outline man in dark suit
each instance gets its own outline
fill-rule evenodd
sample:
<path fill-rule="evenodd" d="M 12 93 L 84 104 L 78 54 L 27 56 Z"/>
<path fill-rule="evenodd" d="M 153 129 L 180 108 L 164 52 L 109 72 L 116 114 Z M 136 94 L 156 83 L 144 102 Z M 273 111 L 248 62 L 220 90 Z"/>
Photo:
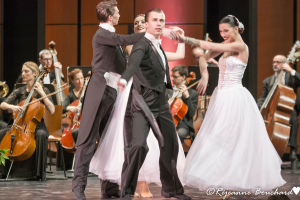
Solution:
<path fill-rule="evenodd" d="M 187 106 L 188 108 L 187 114 L 184 117 L 178 124 L 176 128 L 178 134 L 182 143 L 183 143 L 188 134 L 193 140 L 195 137 L 195 131 L 193 127 L 193 117 L 197 108 L 198 100 L 198 94 L 195 90 L 190 88 L 190 89 L 186 90 L 186 87 L 187 88 L 184 83 L 187 76 L 188 76 L 188 72 L 187 68 L 183 65 L 176 65 L 172 70 L 172 74 L 171 78 L 172 80 L 174 85 L 172 90 L 168 89 L 167 91 L 168 93 L 168 97 L 170 98 L 177 95 L 179 92 L 187 90 L 181 94 L 183 95 L 178 96 L 180 97 Z"/>
<path fill-rule="evenodd" d="M 82 114 L 78 137 L 76 143 L 77 148 L 75 162 L 74 176 L 72 184 L 72 189 L 76 198 L 81 200 L 85 199 L 84 190 L 86 186 L 89 169 L 89 165 L 95 149 L 95 141 L 100 138 L 108 119 L 117 96 L 117 80 L 124 71 L 126 67 L 127 63 L 126 57 L 121 46 L 130 45 L 134 44 L 139 40 L 144 37 L 145 33 L 141 33 L 130 35 L 122 35 L 114 34 L 115 30 L 113 26 L 118 24 L 119 17 L 120 17 L 116 0 L 111 0 L 109 1 L 103 1 L 98 4 L 96 8 L 97 17 L 100 23 L 100 27 L 95 34 L 92 41 L 93 49 L 92 74 L 88 84 L 83 102 Z M 118 185 L 106 181 L 102 181 L 101 186 L 102 197 L 109 198 L 112 196 L 119 197 Z"/>
<path fill-rule="evenodd" d="M 125 157 L 123 165 L 121 187 L 122 199 L 131 199 L 131 195 L 135 193 L 139 171 L 144 161 L 148 151 L 146 140 L 151 126 L 160 146 L 160 157 L 159 161 L 161 182 L 162 182 L 162 189 L 161 193 L 163 197 L 168 198 L 174 197 L 180 199 L 187 200 L 192 199 L 184 194 L 184 190 L 178 176 L 176 167 L 178 152 L 178 142 L 173 118 L 169 108 L 168 99 L 166 88 L 172 89 L 169 73 L 168 63 L 164 52 L 160 45 L 160 35 L 162 34 L 165 24 L 165 16 L 162 10 L 155 8 L 148 11 L 145 15 L 145 26 L 147 31 L 144 38 L 137 42 L 133 47 L 129 60 L 128 67 L 118 82 L 120 93 L 133 75 L 133 84 L 131 104 L 132 120 L 132 132 L 125 132 L 124 138 L 125 148 Z"/>
<path fill-rule="evenodd" d="M 289 65 L 285 63 L 286 61 L 286 57 L 282 55 L 276 55 L 273 59 L 273 69 L 275 73 L 275 74 L 267 78 L 263 81 L 263 89 L 261 97 L 259 98 L 257 103 L 259 107 L 261 107 L 266 98 L 274 83 L 281 70 L 285 70 L 286 71 L 285 75 L 282 79 L 281 82 L 286 85 L 292 88 L 296 94 L 296 102 L 294 107 L 294 111 L 292 112 L 290 121 L 291 127 L 289 140 L 289 144 L 288 144 L 291 148 L 290 158 L 292 162 L 292 168 L 294 168 L 297 163 L 297 133 L 299 125 L 298 121 L 298 117 L 300 110 L 300 104 L 299 99 L 297 93 L 297 88 L 300 87 L 300 74 L 296 71 L 292 69 Z"/>

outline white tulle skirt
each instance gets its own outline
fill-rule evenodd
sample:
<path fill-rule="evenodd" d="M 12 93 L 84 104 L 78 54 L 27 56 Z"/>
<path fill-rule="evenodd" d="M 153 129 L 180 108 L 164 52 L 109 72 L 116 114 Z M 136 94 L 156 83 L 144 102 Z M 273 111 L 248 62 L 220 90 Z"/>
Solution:
<path fill-rule="evenodd" d="M 257 187 L 264 191 L 269 191 L 286 183 L 282 178 L 281 173 L 281 160 L 270 140 L 267 133 L 263 119 L 253 98 L 247 89 L 241 86 L 237 86 L 229 89 L 220 89 L 216 88 L 211 98 L 205 118 L 199 131 L 187 156 L 183 178 L 186 185 L 197 188 L 201 191 L 205 191 L 209 188 L 221 188 L 233 191 L 255 191 Z"/>
<path fill-rule="evenodd" d="M 124 120 L 125 113 L 132 81 L 132 79 L 130 79 L 122 94 L 118 94 L 115 106 L 108 124 L 104 131 L 98 147 L 94 155 L 90 164 L 90 172 L 96 174 L 100 179 L 104 180 L 108 180 L 115 183 L 121 184 L 121 175 L 124 158 L 123 128 Z M 155 183 L 161 186 L 160 175 L 159 162 L 160 152 L 158 143 L 151 129 L 148 136 L 147 141 L 149 150 L 145 160 L 140 170 L 139 174 L 138 181 L 145 181 L 148 183 Z M 185 164 L 185 157 L 182 146 L 179 144 L 179 151 L 177 165 L 177 169 L 178 175 L 181 181 L 183 180 L 183 172 Z M 179 138 L 178 136 L 178 143 L 181 144 Z"/>

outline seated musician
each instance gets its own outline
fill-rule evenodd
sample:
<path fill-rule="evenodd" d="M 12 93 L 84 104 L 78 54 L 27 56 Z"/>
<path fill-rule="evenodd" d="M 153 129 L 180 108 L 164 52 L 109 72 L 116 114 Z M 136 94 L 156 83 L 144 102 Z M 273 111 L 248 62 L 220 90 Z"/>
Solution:
<path fill-rule="evenodd" d="M 24 161 L 13 162 L 12 172 L 15 172 L 14 176 L 25 177 L 36 176 L 38 180 L 45 180 L 46 176 L 47 153 L 48 139 L 49 133 L 43 120 L 37 124 L 35 131 L 36 147 L 35 153 L 28 159 Z M 5 100 L 1 103 L 0 108 L 4 110 L 8 110 L 10 112 L 19 112 L 23 110 L 22 106 L 18 106 L 18 102 L 19 103 L 27 98 L 32 88 L 34 89 L 33 97 L 37 99 L 45 96 L 50 93 L 48 89 L 43 87 L 38 83 L 34 84 L 36 80 L 39 75 L 39 69 L 37 65 L 33 62 L 25 62 L 22 68 L 22 75 L 23 81 L 25 81 L 27 85 L 14 90 Z M 45 107 L 52 115 L 55 111 L 55 108 L 53 104 L 51 96 L 41 101 L 45 106 Z M 0 131 L 0 142 L 1 142 L 7 131 L 11 130 L 11 125 L 8 126 Z M 1 169 L 3 174 L 7 174 L 7 170 L 11 164 L 6 163 L 5 168 Z"/>
<path fill-rule="evenodd" d="M 193 140 L 195 136 L 195 132 L 193 126 L 193 117 L 195 113 L 197 107 L 198 101 L 198 93 L 193 89 L 188 89 L 187 91 L 183 92 L 181 96 L 179 96 L 187 106 L 188 108 L 187 114 L 184 117 L 178 124 L 176 128 L 178 134 L 182 143 L 187 136 L 190 135 L 191 139 Z M 170 98 L 174 95 L 175 96 L 181 91 L 185 90 L 187 88 L 184 83 L 187 76 L 188 76 L 188 72 L 187 68 L 183 65 L 176 65 L 172 70 L 172 74 L 171 78 L 174 85 L 173 90 L 168 90 L 167 89 L 169 98 Z"/>
<path fill-rule="evenodd" d="M 42 67 L 46 67 L 45 66 L 49 68 L 52 66 L 53 59 L 52 60 L 52 55 L 50 51 L 46 49 L 45 49 L 41 51 L 40 50 L 39 56 L 39 60 L 40 64 L 39 69 L 41 72 Z M 49 84 L 54 83 L 52 82 L 56 79 L 55 72 L 51 70 L 50 70 L 48 74 L 46 75 L 42 81 L 45 84 Z M 62 72 L 62 66 L 60 62 L 57 62 L 53 64 L 53 65 L 55 68 L 59 68 L 61 75 L 61 79 L 64 80 L 64 76 Z M 20 75 L 17 80 L 16 83 L 24 83 L 24 81 L 22 81 L 22 75 Z"/>
<path fill-rule="evenodd" d="M 52 66 L 53 58 L 52 60 L 52 55 L 49 50 L 45 49 L 41 51 L 40 50 L 39 56 L 39 60 L 40 64 L 39 68 L 40 70 L 45 66 L 49 68 Z M 56 77 L 55 76 L 55 72 L 51 70 L 50 71 L 44 78 L 43 81 L 44 84 L 48 84 L 53 83 Z M 55 68 L 59 68 L 62 80 L 64 79 L 64 76 L 62 72 L 62 66 L 60 62 L 55 62 L 57 63 L 53 63 L 53 65 Z"/>
<path fill-rule="evenodd" d="M 277 76 L 280 74 L 281 70 L 285 70 L 286 72 L 285 76 L 284 76 L 281 81 L 283 85 L 284 84 L 292 88 L 296 94 L 296 102 L 294 108 L 294 110 L 291 115 L 290 122 L 291 126 L 290 133 L 289 144 L 288 144 L 291 148 L 290 159 L 293 161 L 297 159 L 296 149 L 297 147 L 297 133 L 299 124 L 298 123 L 298 117 L 300 110 L 300 104 L 299 99 L 297 93 L 297 88 L 300 87 L 300 73 L 292 69 L 289 65 L 285 63 L 286 61 L 286 57 L 282 55 L 276 55 L 273 59 L 273 69 L 275 73 L 275 74 L 267 78 L 263 81 L 263 89 L 261 97 L 259 98 L 257 103 L 259 107 L 261 107 L 267 96 L 273 85 L 275 81 Z"/>
<path fill-rule="evenodd" d="M 70 91 L 66 97 L 65 98 L 63 104 L 63 113 L 65 113 L 69 111 L 72 112 L 77 112 L 79 109 L 78 110 L 77 106 L 71 106 L 72 103 L 80 98 L 84 83 L 84 77 L 81 69 L 73 69 L 68 75 L 69 78 L 74 85 L 74 89 Z M 76 129 L 72 131 L 72 135 L 74 139 L 75 143 L 76 142 L 78 133 L 78 129 Z"/>

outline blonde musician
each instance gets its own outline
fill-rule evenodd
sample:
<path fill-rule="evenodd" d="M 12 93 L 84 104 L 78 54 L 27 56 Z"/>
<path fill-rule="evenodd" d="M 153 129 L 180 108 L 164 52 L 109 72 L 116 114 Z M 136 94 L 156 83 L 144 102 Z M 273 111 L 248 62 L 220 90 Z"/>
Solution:
<path fill-rule="evenodd" d="M 176 128 L 178 134 L 182 143 L 187 136 L 190 135 L 192 140 L 192 142 L 195 137 L 195 131 L 193 127 L 193 117 L 197 108 L 198 100 L 198 94 L 194 89 L 190 88 L 184 92 L 179 96 L 187 106 L 188 108 L 187 113 L 184 117 L 178 124 Z M 187 88 L 185 84 L 185 80 L 188 76 L 188 72 L 187 68 L 183 65 L 176 65 L 172 70 L 172 74 L 171 79 L 174 85 L 172 90 L 167 90 L 169 97 L 170 98 L 177 95 L 178 93 L 183 91 Z"/>
<path fill-rule="evenodd" d="M 62 81 L 64 78 L 64 76 L 62 72 L 62 66 L 60 62 L 53 63 L 53 60 L 52 55 L 49 50 L 45 49 L 41 51 L 40 50 L 39 56 L 39 60 L 40 64 L 39 68 L 40 70 L 45 66 L 49 68 L 52 66 L 52 62 L 55 68 L 59 68 L 61 75 Z M 55 79 L 55 72 L 51 70 L 50 71 L 44 78 L 43 81 L 44 84 L 52 84 Z"/>
<path fill-rule="evenodd" d="M 84 84 L 84 77 L 81 69 L 75 69 L 70 72 L 69 72 L 68 76 L 71 81 L 74 85 L 74 89 L 69 92 L 65 98 L 63 104 L 63 113 L 65 113 L 69 111 L 71 112 L 75 112 L 79 110 L 77 106 L 73 106 L 69 105 L 71 104 L 75 101 L 80 99 L 81 94 Z M 78 129 L 76 129 L 72 131 L 73 138 L 75 142 L 77 141 L 78 131 Z"/>
<path fill-rule="evenodd" d="M 13 167 L 15 172 L 14 176 L 26 177 L 31 176 L 36 176 L 37 180 L 46 180 L 46 171 L 47 153 L 48 139 L 49 133 L 47 129 L 43 119 L 37 125 L 35 131 L 36 146 L 36 150 L 34 154 L 28 159 L 24 161 L 19 161 L 14 163 Z M 1 103 L 0 108 L 3 110 L 7 110 L 12 113 L 13 112 L 19 112 L 24 109 L 17 104 L 19 103 L 27 98 L 32 88 L 34 88 L 34 92 L 33 97 L 37 99 L 45 96 L 50 93 L 48 89 L 43 87 L 38 83 L 34 84 L 36 80 L 39 75 L 39 69 L 37 65 L 33 62 L 28 61 L 23 64 L 22 71 L 22 79 L 27 85 L 14 90 L 5 100 L 5 101 Z M 46 109 L 52 114 L 56 111 L 50 95 L 50 97 L 47 98 L 41 101 L 45 106 Z M 7 131 L 11 130 L 11 126 L 8 126 L 0 131 L 0 142 L 1 142 Z M 7 164 L 6 163 L 5 168 L 7 168 L 11 165 Z M 5 171 L 1 173 L 6 173 L 8 169 L 4 169 Z M 34 174 L 31 173 L 34 172 Z"/>
<path fill-rule="evenodd" d="M 273 59 L 272 66 L 275 73 L 271 76 L 267 78 L 263 81 L 263 90 L 261 96 L 258 100 L 257 103 L 260 108 L 272 87 L 275 81 L 276 77 L 280 74 L 281 70 L 285 70 L 286 72 L 285 76 L 284 76 L 281 81 L 283 85 L 284 84 L 290 87 L 292 87 L 296 95 L 296 102 L 294 108 L 294 110 L 291 115 L 290 122 L 291 125 L 289 143 L 287 144 L 291 147 L 290 158 L 292 162 L 293 167 L 293 163 L 297 163 L 297 134 L 299 125 L 298 121 L 298 117 L 300 110 L 300 104 L 299 99 L 297 93 L 297 88 L 300 87 L 300 73 L 299 73 L 293 69 L 287 64 L 285 63 L 286 61 L 286 57 L 282 55 L 276 55 Z"/>

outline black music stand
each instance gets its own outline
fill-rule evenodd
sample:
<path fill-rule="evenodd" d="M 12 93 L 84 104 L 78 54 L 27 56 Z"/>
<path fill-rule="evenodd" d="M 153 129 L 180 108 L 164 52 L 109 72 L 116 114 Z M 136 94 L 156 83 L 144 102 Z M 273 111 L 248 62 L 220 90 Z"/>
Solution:
<path fill-rule="evenodd" d="M 208 64 L 207 70 L 208 70 L 209 75 L 209 79 L 208 83 L 207 88 L 204 95 L 205 102 L 204 103 L 204 115 L 205 117 L 206 109 L 206 104 L 207 96 L 211 96 L 214 90 L 217 86 L 218 85 L 219 73 L 219 69 L 216 65 L 212 64 Z M 195 82 L 200 79 L 201 79 L 201 76 L 199 66 L 189 66 L 188 69 L 189 73 L 191 72 L 195 72 L 196 75 L 196 79 L 191 81 L 190 85 L 191 84 Z M 197 84 L 196 85 L 192 87 L 192 88 L 196 90 Z"/>
<path fill-rule="evenodd" d="M 69 66 L 71 67 L 67 67 L 67 74 L 70 74 L 68 73 L 75 69 L 79 69 L 82 70 L 83 76 L 86 77 L 87 77 L 89 71 L 92 71 L 92 67 L 90 66 Z M 70 87 L 69 90 L 70 92 L 73 88 L 74 90 L 74 86 L 68 76 L 67 78 L 67 82 Z"/>
<path fill-rule="evenodd" d="M 51 93 L 55 92 L 56 91 L 54 85 L 52 84 L 43 84 L 43 87 L 47 88 L 50 92 Z M 56 95 L 52 95 L 51 97 L 53 101 L 54 105 L 58 105 Z M 19 83 L 15 85 L 15 89 L 25 86 L 27 85 L 25 84 Z"/>

